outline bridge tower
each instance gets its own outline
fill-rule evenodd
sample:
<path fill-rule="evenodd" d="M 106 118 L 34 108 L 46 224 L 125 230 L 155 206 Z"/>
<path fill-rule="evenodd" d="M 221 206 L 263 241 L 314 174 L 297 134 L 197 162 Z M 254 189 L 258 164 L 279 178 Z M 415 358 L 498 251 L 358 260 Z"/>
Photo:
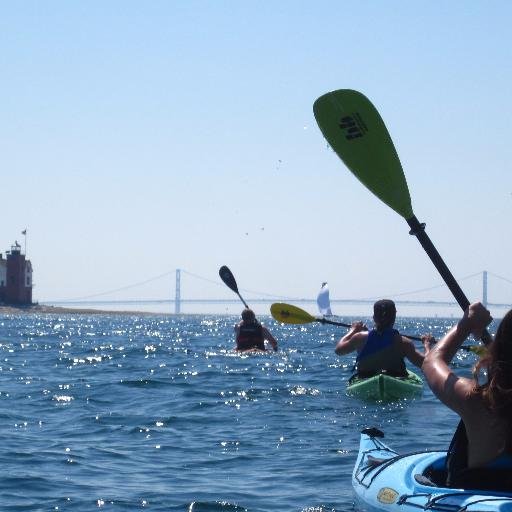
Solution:
<path fill-rule="evenodd" d="M 487 272 L 485 269 L 482 274 L 483 280 L 482 300 L 482 303 L 486 308 L 488 304 L 488 296 L 487 292 L 489 291 L 487 289 L 488 285 Z"/>
<path fill-rule="evenodd" d="M 175 292 L 175 314 L 180 314 L 181 310 L 181 295 L 180 288 L 181 274 L 180 269 L 176 269 L 176 273 Z"/>

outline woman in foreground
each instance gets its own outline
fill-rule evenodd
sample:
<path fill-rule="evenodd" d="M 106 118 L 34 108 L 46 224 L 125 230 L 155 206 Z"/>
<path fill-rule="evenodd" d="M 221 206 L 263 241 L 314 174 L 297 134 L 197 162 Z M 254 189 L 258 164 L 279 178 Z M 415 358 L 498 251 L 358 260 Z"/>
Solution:
<path fill-rule="evenodd" d="M 449 366 L 457 351 L 470 334 L 480 339 L 483 332 L 492 320 L 490 313 L 481 303 L 475 303 L 468 308 L 459 322 L 439 341 L 435 347 L 427 351 L 422 367 L 426 379 L 434 394 L 446 405 L 460 416 L 461 420 L 452 440 L 447 457 L 447 486 L 452 487 L 512 490 L 512 477 L 510 476 L 512 467 L 512 310 L 507 313 L 499 325 L 495 338 L 487 347 L 487 352 L 474 367 L 474 379 L 457 376 Z M 478 379 L 481 370 L 487 371 L 487 382 L 481 383 Z M 499 469 L 509 469 L 505 472 Z"/>

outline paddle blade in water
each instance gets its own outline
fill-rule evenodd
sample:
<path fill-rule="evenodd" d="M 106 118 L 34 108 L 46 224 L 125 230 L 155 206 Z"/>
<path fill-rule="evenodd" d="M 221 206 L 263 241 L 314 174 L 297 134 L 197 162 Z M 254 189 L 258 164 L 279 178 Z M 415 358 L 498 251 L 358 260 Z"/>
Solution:
<path fill-rule="evenodd" d="M 352 173 L 373 193 L 405 219 L 411 218 L 413 213 L 409 191 L 400 161 L 388 131 L 379 113 L 370 101 L 362 94 L 356 91 L 344 89 L 327 93 L 316 100 L 313 107 L 315 118 L 326 140 Z"/>
<path fill-rule="evenodd" d="M 299 324 L 310 323 L 316 320 L 314 317 L 305 311 L 297 307 L 288 304 L 282 303 L 273 303 L 270 308 L 271 314 L 275 320 L 279 321 L 283 323 L 292 324 Z"/>
<path fill-rule="evenodd" d="M 219 270 L 219 275 L 224 283 L 233 291 L 238 294 L 238 289 L 236 281 L 232 273 L 228 267 L 226 266 L 221 266 Z"/>

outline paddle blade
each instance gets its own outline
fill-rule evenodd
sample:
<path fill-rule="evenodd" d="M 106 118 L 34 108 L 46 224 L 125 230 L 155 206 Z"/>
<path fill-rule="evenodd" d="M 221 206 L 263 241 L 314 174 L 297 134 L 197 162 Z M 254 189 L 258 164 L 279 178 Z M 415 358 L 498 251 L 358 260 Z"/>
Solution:
<path fill-rule="evenodd" d="M 238 289 L 236 281 L 232 273 L 228 267 L 226 266 L 221 266 L 219 270 L 219 275 L 223 282 L 233 291 L 238 294 Z"/>
<path fill-rule="evenodd" d="M 469 345 L 460 347 L 466 351 L 472 352 L 481 358 L 487 355 L 487 348 L 483 345 Z"/>
<path fill-rule="evenodd" d="M 362 94 L 356 91 L 344 89 L 327 93 L 316 100 L 313 107 L 315 117 L 318 125 L 328 143 L 354 175 L 373 193 L 405 219 L 412 217 L 413 213 L 409 191 L 400 161 L 388 131 L 379 113 L 370 101 Z"/>
<path fill-rule="evenodd" d="M 316 320 L 313 316 L 298 307 L 287 304 L 281 303 L 273 303 L 270 308 L 271 314 L 275 320 L 279 321 L 283 323 L 292 324 L 299 324 L 310 323 Z"/>

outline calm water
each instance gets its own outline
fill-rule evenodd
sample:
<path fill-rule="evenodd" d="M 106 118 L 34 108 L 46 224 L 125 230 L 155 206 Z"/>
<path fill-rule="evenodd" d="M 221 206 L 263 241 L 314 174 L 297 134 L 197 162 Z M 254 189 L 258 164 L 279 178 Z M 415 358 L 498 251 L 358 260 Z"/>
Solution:
<path fill-rule="evenodd" d="M 136 316 L 28 315 L 0 317 L 0 466 L 3 474 L 0 486 L 0 509 L 12 511 L 89 510 L 124 511 L 341 511 L 354 510 L 350 476 L 358 449 L 359 431 L 368 425 L 384 429 L 388 443 L 399 451 L 447 447 L 457 418 L 440 405 L 426 388 L 422 399 L 394 404 L 368 404 L 346 396 L 345 387 L 354 359 L 334 355 L 334 343 L 346 330 L 314 324 L 302 326 L 279 325 L 270 318 L 264 320 L 280 343 L 280 353 L 244 356 L 232 353 L 234 317 L 196 316 Z M 444 332 L 454 320 L 408 319 L 397 323 L 402 333 Z M 467 370 L 474 361 L 474 355 L 461 352 L 457 364 Z"/>

